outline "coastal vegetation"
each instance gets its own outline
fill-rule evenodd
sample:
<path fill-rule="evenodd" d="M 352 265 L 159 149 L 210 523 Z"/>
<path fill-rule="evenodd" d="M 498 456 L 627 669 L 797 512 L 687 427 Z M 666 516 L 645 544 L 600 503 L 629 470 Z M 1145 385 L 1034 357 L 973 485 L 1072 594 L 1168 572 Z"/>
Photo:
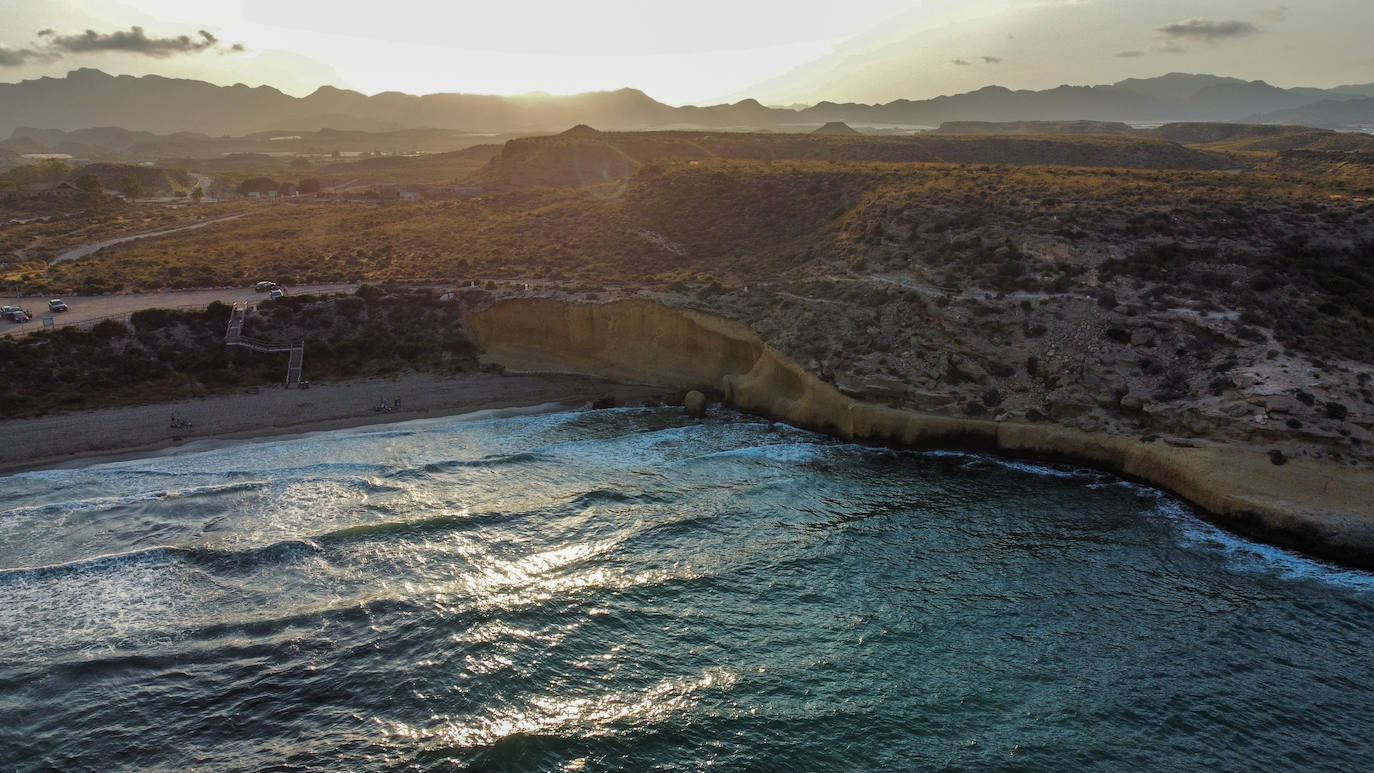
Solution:
<path fill-rule="evenodd" d="M 247 285 L 266 276 L 287 285 L 334 281 L 492 287 L 497 295 L 537 293 L 588 302 L 640 295 L 746 322 L 779 351 L 855 395 L 891 405 L 969 417 L 1041 420 L 1114 433 L 1283 444 L 1284 459 L 1316 456 L 1362 465 L 1374 463 L 1374 395 L 1368 374 L 1374 333 L 1374 167 L 1362 160 L 1361 142 L 1322 132 L 1181 125 L 1158 130 L 1191 144 L 1156 136 L 944 134 L 920 138 L 664 132 L 613 134 L 580 127 L 560 135 L 511 142 L 463 182 L 477 193 L 439 201 L 297 199 L 216 205 L 246 216 L 200 229 L 120 245 L 79 261 L 9 272 L 31 292 L 60 294 Z M 28 244 L 50 222 L 0 232 L 12 245 Z M 358 164 L 400 175 L 413 163 L 371 158 Z"/>
<path fill-rule="evenodd" d="M 202 311 L 151 309 L 135 312 L 127 319 L 104 320 L 87 329 L 68 327 L 38 332 L 20 339 L 0 338 L 0 417 L 33 415 L 59 410 L 157 402 L 283 384 L 287 358 L 224 345 L 224 335 L 231 308 L 216 302 Z M 414 290 L 388 290 L 366 285 L 350 296 L 288 296 L 260 304 L 245 320 L 244 334 L 263 340 L 307 341 L 306 378 L 318 381 L 395 373 L 404 369 L 448 373 L 476 367 L 476 349 L 462 328 L 459 302 L 440 302 L 436 294 Z"/>

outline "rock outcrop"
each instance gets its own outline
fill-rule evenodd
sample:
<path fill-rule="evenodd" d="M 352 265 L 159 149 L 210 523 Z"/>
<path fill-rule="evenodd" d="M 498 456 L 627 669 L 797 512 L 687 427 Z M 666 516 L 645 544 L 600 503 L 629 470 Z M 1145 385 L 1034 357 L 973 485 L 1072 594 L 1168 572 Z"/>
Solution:
<path fill-rule="evenodd" d="M 584 304 L 541 299 L 515 299 L 468 314 L 468 324 L 484 350 L 483 360 L 499 363 L 509 372 L 559 372 L 592 375 L 619 381 L 717 392 L 738 409 L 851 440 L 918 448 L 962 449 L 1083 463 L 1168 489 L 1212 514 L 1219 522 L 1245 534 L 1348 564 L 1374 569 L 1374 472 L 1307 460 L 1292 460 L 1278 467 L 1263 448 L 1198 444 L 1194 447 L 1086 432 L 1052 424 L 1000 422 L 922 414 L 856 401 L 770 348 L 748 328 L 722 318 L 643 301 Z"/>

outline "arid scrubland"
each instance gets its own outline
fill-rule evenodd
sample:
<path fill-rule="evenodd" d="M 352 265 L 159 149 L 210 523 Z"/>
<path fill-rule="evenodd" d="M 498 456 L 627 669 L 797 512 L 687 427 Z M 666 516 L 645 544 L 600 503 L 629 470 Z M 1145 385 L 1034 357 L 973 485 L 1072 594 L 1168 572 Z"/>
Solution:
<path fill-rule="evenodd" d="M 286 284 L 342 280 L 487 289 L 494 296 L 538 294 L 592 301 L 637 295 L 707 310 L 745 322 L 785 353 L 850 393 L 883 403 L 954 415 L 1018 418 L 1187 442 L 1196 438 L 1262 444 L 1282 459 L 1306 455 L 1365 465 L 1374 460 L 1374 171 L 1366 142 L 1327 132 L 1216 129 L 1209 125 L 1178 125 L 1147 136 L 960 136 L 901 138 L 685 133 L 605 134 L 581 128 L 560 136 L 514 141 L 466 181 L 482 193 L 446 201 L 392 202 L 292 200 L 236 204 L 249 214 L 232 222 L 112 248 L 86 259 L 23 274 L 34 291 L 65 293 L 249 284 L 265 277 Z M 348 325 L 314 329 L 262 309 L 262 338 L 298 330 L 307 340 L 336 341 Z M 13 248 L 35 229 L 2 235 Z M 416 351 L 416 366 L 443 361 Z"/>

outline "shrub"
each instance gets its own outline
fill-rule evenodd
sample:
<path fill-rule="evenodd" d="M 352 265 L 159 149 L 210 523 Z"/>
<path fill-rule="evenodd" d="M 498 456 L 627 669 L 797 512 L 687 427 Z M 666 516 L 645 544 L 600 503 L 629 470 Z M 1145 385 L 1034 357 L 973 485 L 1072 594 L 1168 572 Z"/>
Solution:
<path fill-rule="evenodd" d="M 90 333 L 93 338 L 98 341 L 106 341 L 129 336 L 131 332 L 128 325 L 120 320 L 108 319 L 97 323 L 91 328 Z"/>
<path fill-rule="evenodd" d="M 1159 388 L 1154 395 L 1154 399 L 1161 402 L 1169 402 L 1180 399 L 1188 395 L 1189 387 L 1186 374 L 1179 370 L 1171 370 L 1161 382 Z"/>
<path fill-rule="evenodd" d="M 232 306 L 219 301 L 212 301 L 206 308 L 202 314 L 203 319 L 208 322 L 216 324 L 227 324 L 228 320 L 232 313 Z"/>
<path fill-rule="evenodd" d="M 136 311 L 130 317 L 130 322 L 138 333 L 144 333 L 166 327 L 171 321 L 174 312 L 167 309 L 153 308 Z"/>

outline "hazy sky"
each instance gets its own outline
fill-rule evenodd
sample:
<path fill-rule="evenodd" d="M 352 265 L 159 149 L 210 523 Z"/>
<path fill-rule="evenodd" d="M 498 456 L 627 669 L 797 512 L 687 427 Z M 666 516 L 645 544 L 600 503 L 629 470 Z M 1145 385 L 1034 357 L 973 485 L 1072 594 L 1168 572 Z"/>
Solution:
<path fill-rule="evenodd" d="M 768 103 L 923 98 L 996 84 L 1017 88 L 1048 88 L 1062 83 L 1093 84 L 1183 70 L 1265 80 L 1283 86 L 1374 82 L 1374 0 L 1202 1 L 1160 0 L 704 0 L 676 3 L 647 0 L 535 0 L 488 2 L 409 0 L 0 0 L 0 81 L 14 81 L 86 67 L 137 75 L 152 73 L 227 83 L 269 84 L 301 96 L 324 84 L 375 92 L 563 93 L 634 86 L 665 102 L 705 104 L 752 95 Z"/>

